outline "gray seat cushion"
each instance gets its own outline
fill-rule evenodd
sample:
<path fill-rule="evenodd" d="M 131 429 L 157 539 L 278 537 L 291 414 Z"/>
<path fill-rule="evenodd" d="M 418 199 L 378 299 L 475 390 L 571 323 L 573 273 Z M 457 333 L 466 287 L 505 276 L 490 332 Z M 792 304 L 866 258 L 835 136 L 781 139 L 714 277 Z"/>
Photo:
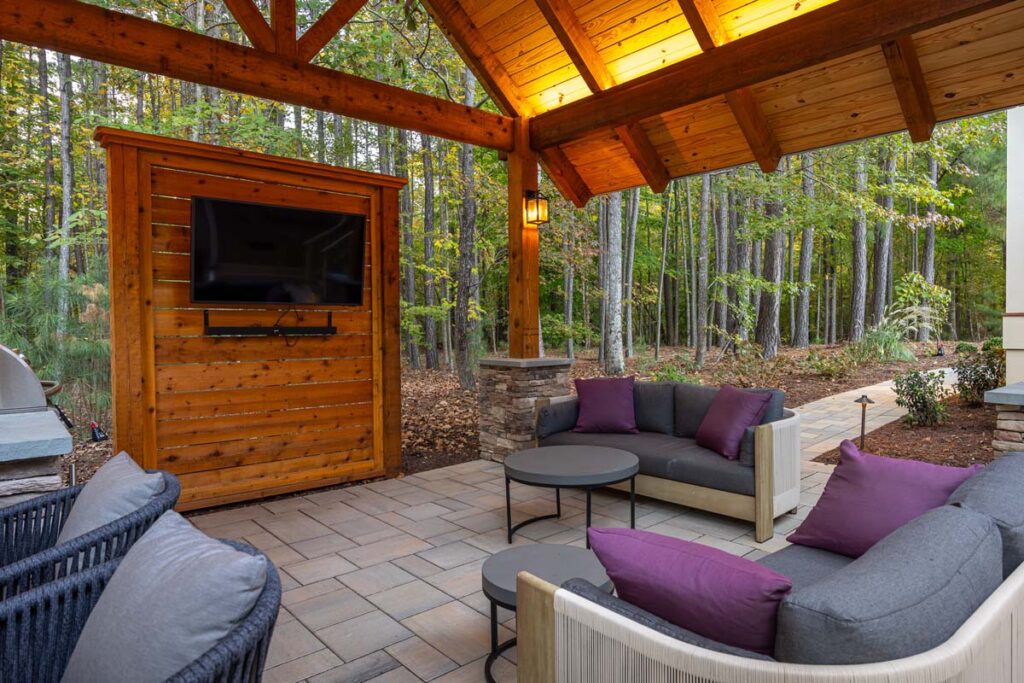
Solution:
<path fill-rule="evenodd" d="M 598 434 L 567 432 L 558 432 L 540 440 L 539 446 L 568 445 L 586 445 L 616 448 L 634 453 L 639 459 L 640 474 L 693 484 L 719 490 L 754 496 L 754 470 L 727 459 L 707 449 L 697 446 L 693 440 L 659 433 L 642 432 L 638 434 Z"/>
<path fill-rule="evenodd" d="M 57 539 L 58 544 L 68 541 L 98 528 L 136 511 L 162 492 L 165 485 L 163 476 L 158 472 L 148 473 L 137 465 L 127 453 L 121 452 L 102 466 L 83 487 L 75 501 Z"/>
<path fill-rule="evenodd" d="M 990 517 L 948 505 L 929 511 L 888 535 L 859 558 L 827 577 L 792 592 L 780 606 L 775 655 L 780 661 L 813 664 L 851 664 L 887 661 L 922 653 L 945 642 L 976 610 L 1002 582 L 1002 552 L 999 532 Z"/>
<path fill-rule="evenodd" d="M 170 511 L 161 516 L 124 557 L 87 620 L 61 682 L 146 683 L 164 681 L 207 652 L 247 617 L 263 589 L 268 570 L 264 556 L 247 555 L 203 534 L 175 512 Z"/>
<path fill-rule="evenodd" d="M 671 623 L 651 613 L 601 590 L 584 579 L 571 579 L 562 585 L 563 588 L 624 617 L 664 635 L 689 644 L 722 653 L 766 661 L 774 661 L 771 657 L 718 642 Z"/>
<path fill-rule="evenodd" d="M 637 382 L 634 386 L 634 409 L 637 428 L 642 432 L 653 432 L 665 434 L 672 434 L 674 430 L 674 383 L 668 382 Z"/>
<path fill-rule="evenodd" d="M 987 515 L 995 521 L 1001 533 L 1003 544 L 1003 567 L 1004 577 L 1009 576 L 1024 560 L 1024 482 L 1024 453 L 1009 453 L 993 461 L 958 487 L 948 499 L 949 503 Z"/>
<path fill-rule="evenodd" d="M 758 559 L 757 562 L 789 578 L 793 585 L 794 590 L 805 588 L 833 574 L 853 562 L 852 558 L 817 548 L 798 545 L 793 545 Z"/>

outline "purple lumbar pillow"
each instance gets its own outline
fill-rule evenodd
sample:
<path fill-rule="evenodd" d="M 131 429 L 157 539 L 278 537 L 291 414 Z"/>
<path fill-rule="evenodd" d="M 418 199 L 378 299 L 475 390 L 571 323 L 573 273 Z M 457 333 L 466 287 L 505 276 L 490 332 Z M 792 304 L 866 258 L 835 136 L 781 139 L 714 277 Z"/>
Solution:
<path fill-rule="evenodd" d="M 828 481 L 818 503 L 810 512 L 806 519 L 788 539 L 792 543 L 820 548 L 852 557 L 859 557 L 888 534 L 931 509 L 943 506 L 955 489 L 980 469 L 980 465 L 964 468 L 943 466 L 917 461 L 888 458 L 861 452 L 852 441 L 844 440 L 840 447 L 840 461 Z"/>
<path fill-rule="evenodd" d="M 729 385 L 723 385 L 714 396 L 708 411 L 701 423 L 695 436 L 697 444 L 714 451 L 733 461 L 738 458 L 741 441 L 747 428 L 759 424 L 767 408 L 772 395 L 767 392 L 747 392 Z"/>
<path fill-rule="evenodd" d="M 773 654 L 778 606 L 793 587 L 789 579 L 760 564 L 705 545 L 638 530 L 611 528 L 590 528 L 588 534 L 592 548 L 614 584 L 619 597 L 676 625 L 721 643 L 769 655 Z"/>
<path fill-rule="evenodd" d="M 575 379 L 579 407 L 577 422 L 573 431 L 589 433 L 638 433 L 634 411 L 634 376 L 618 378 Z"/>

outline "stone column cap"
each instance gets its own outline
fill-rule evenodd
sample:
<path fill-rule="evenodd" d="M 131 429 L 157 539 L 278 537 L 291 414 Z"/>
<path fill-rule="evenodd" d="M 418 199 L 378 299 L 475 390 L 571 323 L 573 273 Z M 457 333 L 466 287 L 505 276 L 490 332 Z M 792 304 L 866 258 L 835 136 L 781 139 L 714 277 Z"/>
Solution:
<path fill-rule="evenodd" d="M 479 364 L 483 367 L 516 368 L 526 369 L 533 368 L 566 367 L 570 367 L 574 364 L 574 359 L 562 358 L 518 358 L 496 357 L 487 357 L 480 359 Z"/>
<path fill-rule="evenodd" d="M 1009 385 L 992 390 L 986 392 L 984 399 L 986 403 L 1001 405 L 1024 406 L 1024 381 Z"/>

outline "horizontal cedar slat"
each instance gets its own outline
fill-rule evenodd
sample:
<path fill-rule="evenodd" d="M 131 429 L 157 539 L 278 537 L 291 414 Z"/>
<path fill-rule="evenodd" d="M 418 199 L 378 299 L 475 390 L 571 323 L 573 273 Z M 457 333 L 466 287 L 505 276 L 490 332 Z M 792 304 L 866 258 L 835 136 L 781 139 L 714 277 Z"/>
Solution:
<path fill-rule="evenodd" d="M 289 311 L 288 315 L 281 319 L 281 311 L 255 308 L 246 310 L 231 309 L 227 311 L 210 307 L 210 324 L 217 326 L 271 326 L 280 320 L 280 324 L 303 326 L 317 326 L 326 324 L 326 314 L 329 309 L 333 314 L 333 323 L 340 333 L 371 333 L 371 315 L 369 311 L 356 307 L 339 307 L 310 310 L 301 309 L 293 313 Z M 203 310 L 199 308 L 192 309 L 158 310 L 154 312 L 154 333 L 156 337 L 199 336 L 203 334 Z"/>
<path fill-rule="evenodd" d="M 369 334 L 361 335 L 346 334 L 321 337 L 210 337 L 162 338 L 155 341 L 155 356 L 157 365 L 217 362 L 227 360 L 236 361 L 365 357 L 370 355 L 372 350 L 372 338 Z"/>
<path fill-rule="evenodd" d="M 360 402 L 372 399 L 372 381 L 367 380 L 331 383 L 305 384 L 282 387 L 254 388 L 178 393 L 162 393 L 157 395 L 157 407 L 160 417 L 168 419 L 181 419 L 197 417 L 208 417 L 253 412 L 259 410 L 312 407 Z"/>
<path fill-rule="evenodd" d="M 188 227 L 191 223 L 191 201 L 187 199 L 158 196 L 153 196 L 151 200 L 152 212 L 152 223 L 174 225 Z"/>
<path fill-rule="evenodd" d="M 372 444 L 372 429 L 368 426 L 358 426 L 332 432 L 308 432 L 256 439 L 242 439 L 231 441 L 162 449 L 157 453 L 160 467 L 175 473 L 194 472 L 293 459 L 330 452 L 337 453 L 369 449 Z"/>
<path fill-rule="evenodd" d="M 369 378 L 371 374 L 371 359 L 339 359 L 295 360 L 164 366 L 156 368 L 156 384 L 158 392 L 191 391 L 213 389 L 225 389 L 260 386 L 275 386 Z"/>
<path fill-rule="evenodd" d="M 301 432 L 331 431 L 352 427 L 369 425 L 372 419 L 372 406 L 368 403 L 332 406 L 291 410 L 275 410 L 256 413 L 197 419 L 157 421 L 158 444 L 165 447 L 206 444 L 248 438 L 268 437 Z"/>
<path fill-rule="evenodd" d="M 154 224 L 153 229 L 152 251 L 157 252 L 169 252 L 187 254 L 191 252 L 191 232 L 189 226 Z"/>

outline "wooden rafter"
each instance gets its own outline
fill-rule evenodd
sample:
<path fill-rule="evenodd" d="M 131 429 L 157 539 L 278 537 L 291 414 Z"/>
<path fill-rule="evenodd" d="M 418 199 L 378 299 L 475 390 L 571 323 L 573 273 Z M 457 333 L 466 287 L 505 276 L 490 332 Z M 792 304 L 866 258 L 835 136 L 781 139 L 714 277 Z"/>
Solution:
<path fill-rule="evenodd" d="M 912 37 L 908 35 L 882 44 L 882 49 L 911 139 L 915 142 L 924 142 L 930 139 L 936 123 L 936 117 L 929 94 L 926 82 Z"/>
<path fill-rule="evenodd" d="M 468 66 L 472 69 L 491 98 L 506 115 L 520 117 L 528 114 L 522 97 L 504 66 L 480 35 L 478 29 L 457 0 L 424 0 L 424 5 L 440 29 L 445 32 L 453 46 Z M 555 146 L 540 155 L 540 161 L 547 174 L 562 194 L 580 208 L 594 195 L 563 152 Z"/>
<path fill-rule="evenodd" d="M 316 56 L 338 32 L 341 28 L 347 24 L 363 5 L 365 5 L 367 0 L 336 0 L 332 6 L 309 28 L 300 37 L 297 44 L 297 58 L 304 62 L 308 62 Z"/>
<path fill-rule="evenodd" d="M 296 56 L 296 13 L 295 0 L 271 0 L 271 28 L 274 35 L 275 51 L 282 56 Z"/>
<path fill-rule="evenodd" d="M 762 172 L 772 172 L 776 170 L 782 156 L 782 150 L 750 86 L 726 94 L 725 98 L 749 147 Z M 712 0 L 678 0 L 684 15 L 702 50 L 707 53 L 726 43 L 726 32 Z"/>
<path fill-rule="evenodd" d="M 35 0 L 26 3 L 0 2 L 0 37 L 130 68 L 294 104 L 500 150 L 512 150 L 513 143 L 511 118 L 313 65 L 297 64 L 295 60 L 74 0 Z"/>
<path fill-rule="evenodd" d="M 615 79 L 567 0 L 536 0 L 537 5 L 580 74 L 592 92 L 597 93 L 614 86 Z M 660 194 L 667 186 L 670 180 L 670 174 L 643 129 L 638 124 L 616 127 L 616 132 L 644 179 L 654 192 Z"/>
<path fill-rule="evenodd" d="M 254 47 L 261 50 L 270 51 L 274 50 L 274 36 L 265 18 L 252 0 L 225 0 L 226 6 Z"/>
<path fill-rule="evenodd" d="M 832 4 L 725 44 L 709 52 L 703 53 L 534 117 L 531 123 L 531 141 L 538 148 L 567 143 L 594 130 L 638 121 L 836 59 L 921 31 L 1010 3 L 1015 0 L 839 0 Z"/>

